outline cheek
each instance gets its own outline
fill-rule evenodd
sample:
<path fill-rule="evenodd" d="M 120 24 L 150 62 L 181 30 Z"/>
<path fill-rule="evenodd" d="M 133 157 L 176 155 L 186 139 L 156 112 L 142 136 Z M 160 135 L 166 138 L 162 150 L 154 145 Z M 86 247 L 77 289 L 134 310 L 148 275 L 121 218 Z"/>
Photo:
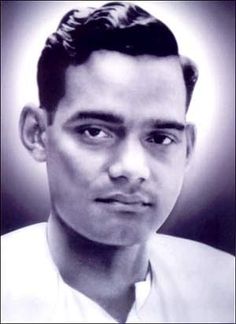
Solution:
<path fill-rule="evenodd" d="M 77 189 L 79 184 L 81 188 L 87 187 L 100 176 L 104 167 L 106 159 L 106 155 L 99 152 L 95 152 L 91 150 L 86 149 L 76 141 L 72 138 L 68 136 L 65 136 L 59 140 L 52 139 L 49 145 L 48 164 L 48 168 L 54 178 L 58 181 L 60 181 L 62 186 L 64 187 L 68 185 L 72 187 L 76 185 Z M 66 188 L 69 190 L 70 188 Z"/>
<path fill-rule="evenodd" d="M 163 161 L 156 168 L 156 176 L 157 180 L 156 182 L 157 188 L 159 187 L 162 194 L 162 198 L 165 202 L 167 200 L 170 202 L 178 197 L 181 189 L 184 177 L 185 171 L 186 159 L 185 150 L 180 150 L 179 152 L 170 158 Z"/>

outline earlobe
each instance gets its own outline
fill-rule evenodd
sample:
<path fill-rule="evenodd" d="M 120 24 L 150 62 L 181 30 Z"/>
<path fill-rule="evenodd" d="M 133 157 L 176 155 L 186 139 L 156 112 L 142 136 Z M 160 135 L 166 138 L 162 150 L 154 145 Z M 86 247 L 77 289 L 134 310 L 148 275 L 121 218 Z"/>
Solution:
<path fill-rule="evenodd" d="M 195 125 L 191 124 L 187 124 L 186 127 L 186 160 L 186 164 L 188 165 L 191 159 L 194 149 L 196 141 L 196 129 Z"/>
<path fill-rule="evenodd" d="M 46 160 L 46 146 L 45 148 L 46 140 L 46 124 L 44 116 L 42 111 L 37 108 L 30 106 L 25 106 L 22 111 L 20 118 L 19 129 L 20 127 L 20 137 L 23 144 L 33 157 L 36 161 L 42 162 Z"/>

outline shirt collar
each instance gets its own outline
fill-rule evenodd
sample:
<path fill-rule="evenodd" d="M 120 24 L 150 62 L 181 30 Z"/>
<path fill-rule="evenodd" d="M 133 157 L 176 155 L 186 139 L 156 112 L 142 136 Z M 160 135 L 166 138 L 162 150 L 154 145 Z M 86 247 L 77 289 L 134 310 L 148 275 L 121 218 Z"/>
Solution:
<path fill-rule="evenodd" d="M 147 273 L 145 280 L 137 282 L 135 285 L 135 303 L 136 311 L 139 311 L 142 306 L 143 306 L 149 295 L 151 290 L 152 280 L 152 275 L 151 266 L 149 262 L 149 265 Z"/>

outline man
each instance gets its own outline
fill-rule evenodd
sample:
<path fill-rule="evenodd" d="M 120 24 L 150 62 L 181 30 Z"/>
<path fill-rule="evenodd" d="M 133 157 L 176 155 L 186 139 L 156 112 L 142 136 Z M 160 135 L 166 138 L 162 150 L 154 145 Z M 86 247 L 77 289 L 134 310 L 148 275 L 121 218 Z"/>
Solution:
<path fill-rule="evenodd" d="M 27 227 L 4 236 L 2 243 L 2 310 L 3 322 L 25 322 L 56 323 L 73 322 L 108 323 L 141 322 L 145 323 L 190 322 L 233 322 L 233 258 L 229 255 L 199 243 L 155 233 L 165 221 L 173 208 L 181 189 L 185 170 L 190 160 L 195 140 L 195 126 L 186 123 L 185 117 L 197 77 L 197 69 L 191 61 L 179 56 L 177 43 L 171 31 L 161 22 L 133 4 L 115 2 L 106 4 L 99 9 L 89 8 L 83 11 L 73 10 L 64 16 L 56 32 L 48 38 L 38 63 L 38 78 L 40 109 L 28 106 L 23 109 L 20 122 L 21 138 L 24 145 L 36 161 L 46 162 L 47 166 L 51 203 L 51 212 L 48 222 Z"/>

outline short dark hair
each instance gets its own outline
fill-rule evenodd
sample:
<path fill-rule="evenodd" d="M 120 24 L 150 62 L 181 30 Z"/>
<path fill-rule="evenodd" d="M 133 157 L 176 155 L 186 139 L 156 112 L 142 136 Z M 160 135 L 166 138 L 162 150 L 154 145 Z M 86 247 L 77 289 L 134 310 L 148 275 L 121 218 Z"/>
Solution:
<path fill-rule="evenodd" d="M 89 8 L 81 10 L 71 10 L 64 16 L 58 26 L 57 31 L 48 38 L 39 60 L 37 78 L 39 91 L 40 107 L 45 109 L 49 112 L 53 112 L 59 101 L 65 94 L 65 74 L 66 68 L 70 65 L 79 65 L 86 61 L 91 53 L 97 50 L 102 49 L 116 51 L 133 56 L 145 54 L 154 55 L 160 57 L 164 57 L 172 55 L 180 57 L 180 61 L 182 68 L 186 89 L 186 111 L 189 105 L 198 74 L 197 68 L 193 62 L 188 59 L 179 56 L 177 43 L 175 37 L 168 27 L 163 23 L 138 6 L 131 3 L 115 2 L 110 2 L 98 9 L 94 8 Z"/>

